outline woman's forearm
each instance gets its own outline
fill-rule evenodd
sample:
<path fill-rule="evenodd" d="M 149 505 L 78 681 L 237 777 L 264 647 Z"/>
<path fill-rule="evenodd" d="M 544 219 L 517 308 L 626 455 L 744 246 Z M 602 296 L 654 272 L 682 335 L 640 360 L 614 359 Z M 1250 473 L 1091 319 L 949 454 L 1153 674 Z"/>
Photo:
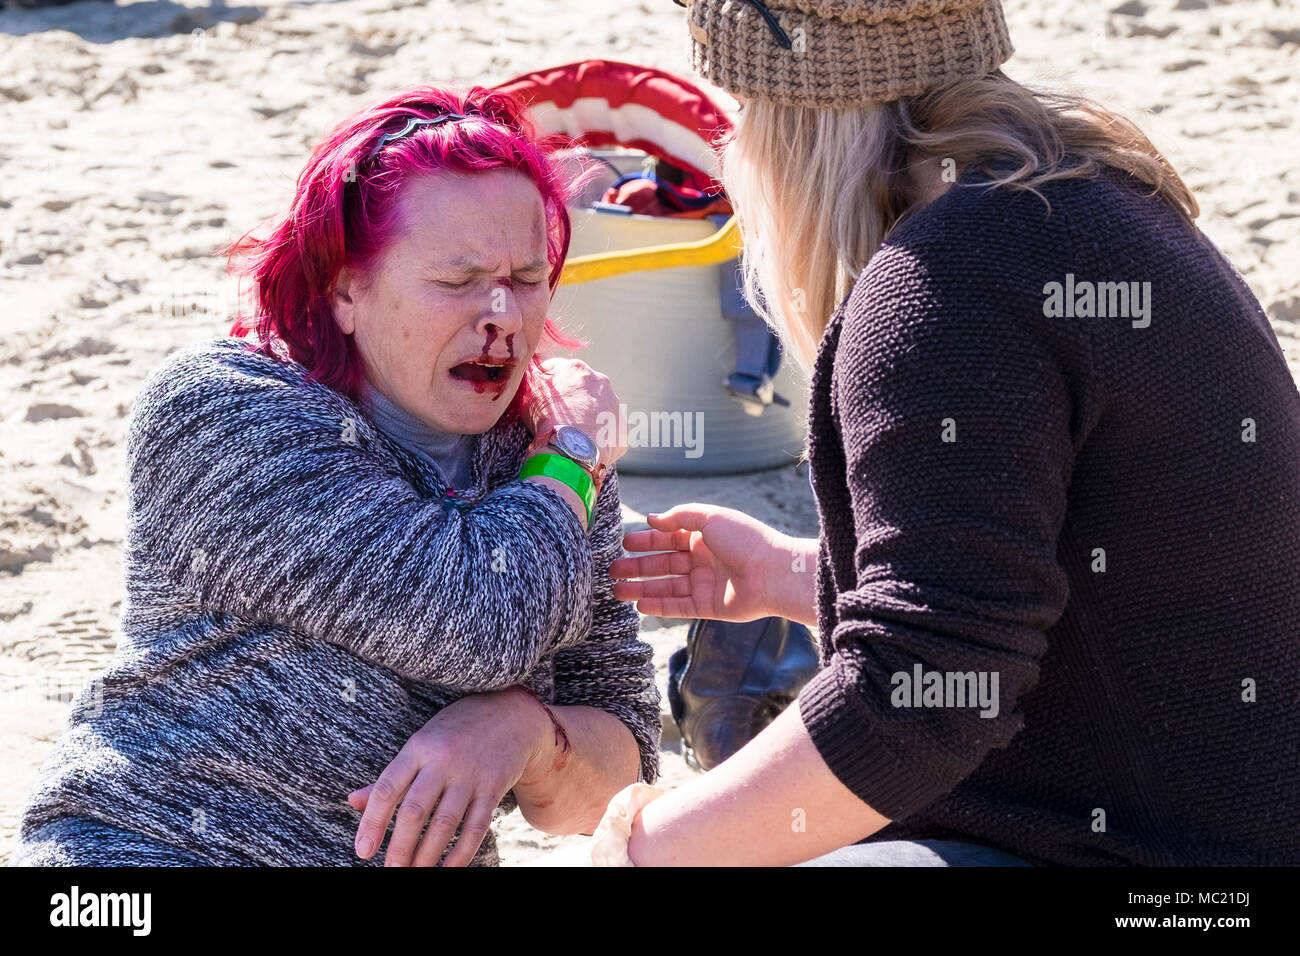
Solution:
<path fill-rule="evenodd" d="M 554 727 L 544 715 L 543 748 L 513 788 L 521 812 L 530 825 L 541 831 L 553 834 L 592 833 L 614 794 L 638 779 L 640 771 L 640 752 L 633 734 L 618 718 L 596 707 L 576 705 L 550 707 L 564 729 L 570 745 L 567 754 L 555 739 Z"/>
<path fill-rule="evenodd" d="M 788 707 L 766 730 L 720 766 L 651 802 L 636 819 L 629 845 L 630 858 L 636 866 L 746 865 L 781 866 L 802 862 L 868 837 L 890 822 L 847 789 L 825 764 L 806 730 L 796 703 Z"/>
<path fill-rule="evenodd" d="M 766 592 L 768 596 L 770 614 L 799 622 L 811 627 L 817 626 L 816 596 L 816 575 L 819 543 L 817 538 L 797 538 L 783 535 L 779 540 L 779 546 L 769 555 Z"/>
<path fill-rule="evenodd" d="M 585 531 L 588 523 L 588 517 L 585 504 L 574 490 L 557 479 L 548 476 L 536 475 L 523 480 L 547 486 L 561 496 L 580 522 Z"/>

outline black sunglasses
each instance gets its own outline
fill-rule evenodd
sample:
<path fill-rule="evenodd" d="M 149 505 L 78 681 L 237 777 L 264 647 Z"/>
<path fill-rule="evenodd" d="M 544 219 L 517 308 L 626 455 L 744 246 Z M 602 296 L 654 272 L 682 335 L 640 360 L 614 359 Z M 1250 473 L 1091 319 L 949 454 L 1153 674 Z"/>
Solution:
<path fill-rule="evenodd" d="M 759 0 L 747 0 L 759 13 L 768 25 L 777 41 L 784 49 L 792 49 L 792 42 L 772 12 Z M 688 4 L 683 0 L 673 0 L 676 5 L 685 8 Z"/>
<path fill-rule="evenodd" d="M 417 129 L 426 126 L 437 126 L 447 122 L 453 122 L 471 118 L 467 115 L 456 113 L 446 113 L 433 118 L 426 118 L 410 117 L 403 129 L 397 132 L 384 134 L 370 151 L 365 158 L 366 162 L 371 159 L 390 143 L 407 137 Z"/>

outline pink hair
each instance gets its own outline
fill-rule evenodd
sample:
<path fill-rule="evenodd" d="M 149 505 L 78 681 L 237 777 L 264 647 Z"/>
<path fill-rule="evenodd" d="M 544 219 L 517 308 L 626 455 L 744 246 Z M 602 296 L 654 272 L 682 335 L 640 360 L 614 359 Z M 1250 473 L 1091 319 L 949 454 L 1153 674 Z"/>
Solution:
<path fill-rule="evenodd" d="M 315 147 L 301 173 L 289 212 L 271 222 L 269 234 L 257 239 L 250 231 L 225 249 L 230 274 L 251 280 L 256 293 L 256 309 L 235 316 L 230 334 L 240 336 L 254 332 L 257 351 L 274 357 L 273 340 L 282 341 L 290 357 L 307 368 L 310 377 L 356 400 L 364 377 L 363 361 L 351 337 L 340 332 L 334 321 L 330 293 L 343 266 L 366 271 L 385 249 L 399 225 L 397 201 L 403 184 L 411 177 L 447 170 L 471 174 L 503 169 L 525 174 L 539 190 L 546 215 L 550 290 L 555 291 L 569 250 L 571 224 L 566 205 L 585 177 L 568 183 L 546 153 L 552 141 L 539 139 L 521 103 L 512 95 L 476 86 L 464 93 L 418 85 L 401 90 L 341 122 Z M 548 318 L 537 351 L 503 420 L 515 419 L 531 393 L 545 347 L 579 347 Z M 383 134 L 401 132 L 410 118 L 429 119 L 447 113 L 484 117 L 421 127 L 370 157 Z"/>

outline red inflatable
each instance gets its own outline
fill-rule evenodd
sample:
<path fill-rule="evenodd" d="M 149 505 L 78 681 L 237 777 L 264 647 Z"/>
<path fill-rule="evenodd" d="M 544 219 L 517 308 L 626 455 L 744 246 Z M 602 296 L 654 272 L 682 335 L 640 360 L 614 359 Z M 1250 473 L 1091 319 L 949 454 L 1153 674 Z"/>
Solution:
<path fill-rule="evenodd" d="M 566 135 L 574 146 L 601 147 L 618 146 L 645 151 L 681 169 L 687 177 L 683 185 L 708 195 L 721 192 L 712 143 L 733 129 L 731 120 L 703 91 L 677 76 L 648 67 L 600 59 L 587 60 L 528 73 L 499 85 L 497 89 L 510 92 L 529 105 L 531 118 L 541 133 Z"/>

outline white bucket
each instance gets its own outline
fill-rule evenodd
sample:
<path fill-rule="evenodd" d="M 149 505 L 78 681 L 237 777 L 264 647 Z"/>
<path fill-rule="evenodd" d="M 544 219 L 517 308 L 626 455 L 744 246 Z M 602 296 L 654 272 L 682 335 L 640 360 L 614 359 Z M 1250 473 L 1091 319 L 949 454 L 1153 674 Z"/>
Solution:
<path fill-rule="evenodd" d="M 726 390 L 725 380 L 735 370 L 736 342 L 735 324 L 720 314 L 721 265 L 640 272 L 558 288 L 551 315 L 567 333 L 590 342 L 577 356 L 608 376 L 625 407 L 615 427 L 625 428 L 630 450 L 618 465 L 621 472 L 658 475 L 737 473 L 791 464 L 801 455 L 806 429 L 807 382 L 791 360 L 784 358 L 775 380 L 775 392 L 790 401 L 789 407 L 771 404 L 756 416 Z M 716 230 L 713 221 L 605 213 L 573 208 L 572 256 L 700 240 Z"/>

